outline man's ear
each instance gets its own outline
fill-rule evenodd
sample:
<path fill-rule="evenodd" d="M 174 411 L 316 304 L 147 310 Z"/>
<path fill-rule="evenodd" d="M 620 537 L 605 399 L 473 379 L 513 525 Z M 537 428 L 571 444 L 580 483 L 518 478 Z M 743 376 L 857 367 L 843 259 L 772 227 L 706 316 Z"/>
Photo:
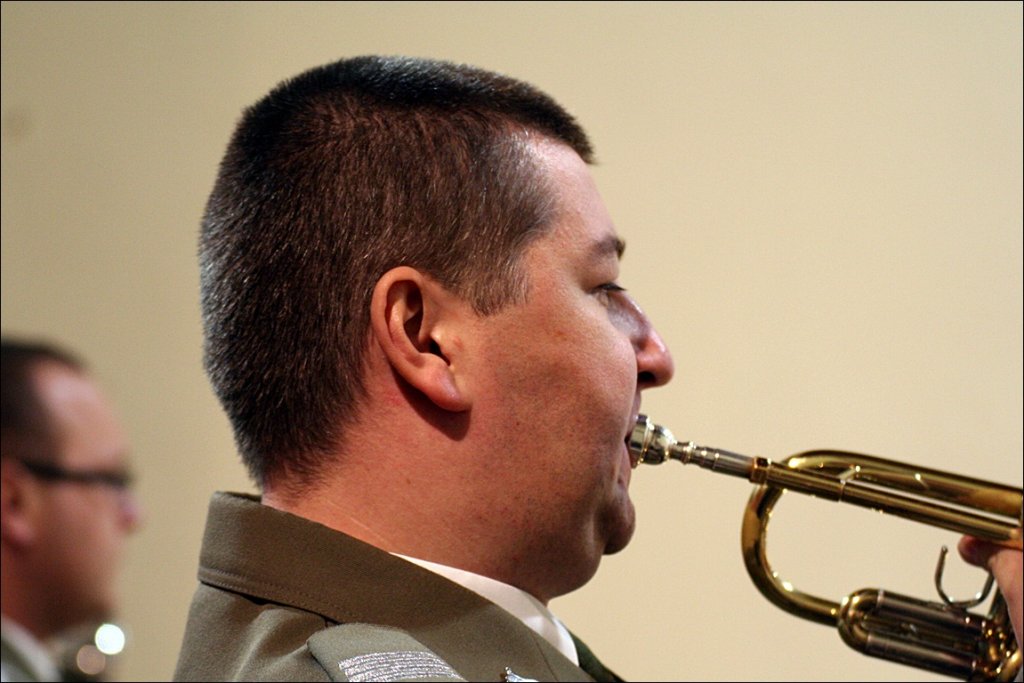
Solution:
<path fill-rule="evenodd" d="M 395 371 L 407 382 L 443 410 L 458 412 L 470 409 L 471 401 L 455 370 L 456 359 L 451 355 L 460 353 L 462 346 L 458 341 L 458 327 L 466 312 L 467 304 L 428 276 L 409 266 L 399 266 L 385 273 L 375 285 L 371 305 L 371 326 L 376 339 Z"/>
<path fill-rule="evenodd" d="M 38 488 L 30 475 L 21 463 L 10 457 L 1 457 L 0 462 L 0 532 L 3 544 L 15 548 L 23 548 L 31 545 L 37 534 L 36 520 L 38 505 Z"/>

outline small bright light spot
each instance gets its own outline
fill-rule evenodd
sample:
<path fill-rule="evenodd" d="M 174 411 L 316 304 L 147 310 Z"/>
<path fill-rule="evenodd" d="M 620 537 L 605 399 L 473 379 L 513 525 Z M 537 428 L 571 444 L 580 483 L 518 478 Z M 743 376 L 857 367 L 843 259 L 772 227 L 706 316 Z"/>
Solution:
<path fill-rule="evenodd" d="M 126 640 L 123 630 L 116 625 L 107 623 L 102 625 L 97 629 L 94 639 L 97 648 L 103 653 L 107 655 L 118 655 L 124 648 Z"/>
<path fill-rule="evenodd" d="M 91 645 L 84 645 L 78 651 L 76 655 L 76 665 L 81 672 L 88 676 L 95 676 L 103 672 L 106 667 L 106 656 L 96 648 Z"/>
<path fill-rule="evenodd" d="M 782 585 L 785 590 L 791 592 L 794 590 L 792 583 L 788 581 L 781 581 Z"/>

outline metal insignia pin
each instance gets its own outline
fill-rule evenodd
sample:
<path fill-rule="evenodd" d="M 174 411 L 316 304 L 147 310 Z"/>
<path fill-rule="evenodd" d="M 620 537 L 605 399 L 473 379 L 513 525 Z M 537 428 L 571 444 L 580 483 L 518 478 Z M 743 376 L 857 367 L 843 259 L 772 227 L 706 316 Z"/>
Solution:
<path fill-rule="evenodd" d="M 512 671 L 509 667 L 505 667 L 503 679 L 507 683 L 538 683 L 536 679 L 527 678 L 519 675 Z"/>

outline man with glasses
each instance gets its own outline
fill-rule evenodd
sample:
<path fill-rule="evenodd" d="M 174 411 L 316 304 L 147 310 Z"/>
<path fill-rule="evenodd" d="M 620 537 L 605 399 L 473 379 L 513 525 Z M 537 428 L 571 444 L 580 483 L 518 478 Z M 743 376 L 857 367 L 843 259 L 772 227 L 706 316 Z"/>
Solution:
<path fill-rule="evenodd" d="M 128 448 L 124 432 L 109 403 L 77 357 L 64 350 L 42 343 L 2 340 L 2 514 L 0 604 L 2 612 L 2 680 L 58 680 L 61 673 L 44 643 L 72 628 L 109 619 L 117 607 L 115 582 L 125 538 L 139 526 L 140 510 L 129 488 Z"/>

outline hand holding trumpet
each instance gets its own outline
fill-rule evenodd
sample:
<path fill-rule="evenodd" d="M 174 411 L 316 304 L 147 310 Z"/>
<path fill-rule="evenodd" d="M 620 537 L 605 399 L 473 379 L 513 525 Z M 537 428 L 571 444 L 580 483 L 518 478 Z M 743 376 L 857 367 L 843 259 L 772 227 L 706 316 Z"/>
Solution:
<path fill-rule="evenodd" d="M 970 536 L 964 536 L 959 543 L 958 550 L 961 556 L 966 562 L 989 570 L 995 578 L 999 589 L 1006 601 L 1018 645 L 1021 645 L 1024 632 L 1022 625 L 1022 613 L 1024 613 L 1024 561 L 1024 552 L 1018 549 L 1004 547 Z"/>

